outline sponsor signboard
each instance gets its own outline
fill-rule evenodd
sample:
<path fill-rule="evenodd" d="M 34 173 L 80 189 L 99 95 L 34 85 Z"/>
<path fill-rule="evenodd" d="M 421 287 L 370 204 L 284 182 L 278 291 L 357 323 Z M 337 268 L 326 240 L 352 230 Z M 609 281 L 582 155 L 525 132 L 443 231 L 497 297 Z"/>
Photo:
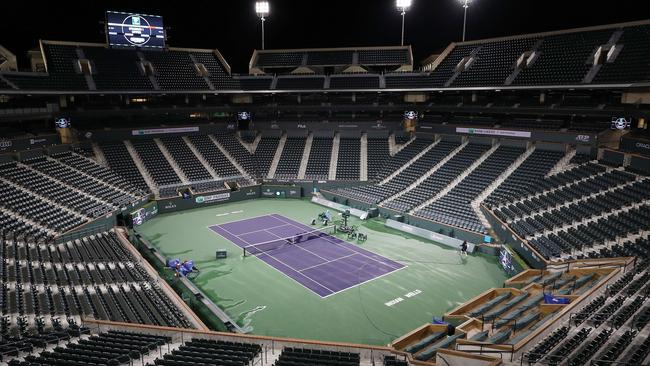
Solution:
<path fill-rule="evenodd" d="M 455 132 L 459 133 L 475 135 L 498 136 L 508 137 L 529 138 L 531 137 L 531 132 L 529 131 L 506 130 L 494 129 L 477 128 L 465 127 L 457 127 Z"/>
<path fill-rule="evenodd" d="M 199 132 L 199 127 L 195 126 L 189 127 L 165 128 L 164 128 L 131 130 L 131 134 L 134 136 L 155 135 L 162 134 L 189 133 L 187 132 Z"/>
<path fill-rule="evenodd" d="M 230 192 L 226 192 L 224 193 L 215 194 L 211 195 L 199 196 L 195 197 L 195 202 L 198 204 L 223 201 L 230 199 Z"/>

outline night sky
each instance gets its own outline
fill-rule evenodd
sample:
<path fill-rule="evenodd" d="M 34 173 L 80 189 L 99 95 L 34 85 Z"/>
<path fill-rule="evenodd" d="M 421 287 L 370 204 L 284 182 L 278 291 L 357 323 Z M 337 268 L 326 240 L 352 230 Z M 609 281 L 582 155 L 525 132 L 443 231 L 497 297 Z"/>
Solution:
<path fill-rule="evenodd" d="M 21 68 L 27 68 L 26 50 L 36 46 L 39 38 L 55 40 L 89 42 L 104 42 L 102 21 L 105 9 L 162 15 L 168 30 L 168 45 L 176 47 L 219 48 L 234 72 L 245 73 L 253 49 L 261 47 L 260 34 L 260 22 L 254 12 L 254 0 L 172 1 L 66 1 L 31 2 L 18 0 L 3 2 L 0 18 L 0 43 L 18 56 Z M 329 0 L 325 1 L 305 0 L 271 0 L 271 14 L 266 23 L 266 48 L 281 48 L 399 45 L 401 18 L 393 0 Z M 563 29 L 645 19 L 639 7 L 641 3 L 624 0 L 606 2 L 574 0 L 473 0 L 468 11 L 467 40 Z M 417 64 L 431 54 L 439 52 L 451 42 L 461 40 L 463 11 L 459 0 L 413 0 L 413 5 L 406 16 L 406 44 L 412 45 Z"/>

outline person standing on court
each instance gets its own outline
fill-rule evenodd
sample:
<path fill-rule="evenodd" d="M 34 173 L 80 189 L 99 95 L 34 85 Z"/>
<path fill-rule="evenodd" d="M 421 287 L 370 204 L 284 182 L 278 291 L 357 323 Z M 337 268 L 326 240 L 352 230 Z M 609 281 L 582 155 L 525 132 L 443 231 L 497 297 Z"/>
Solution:
<path fill-rule="evenodd" d="M 467 250 L 468 246 L 466 241 L 463 241 L 463 242 L 460 247 L 461 253 L 462 254 L 466 255 L 467 257 Z"/>

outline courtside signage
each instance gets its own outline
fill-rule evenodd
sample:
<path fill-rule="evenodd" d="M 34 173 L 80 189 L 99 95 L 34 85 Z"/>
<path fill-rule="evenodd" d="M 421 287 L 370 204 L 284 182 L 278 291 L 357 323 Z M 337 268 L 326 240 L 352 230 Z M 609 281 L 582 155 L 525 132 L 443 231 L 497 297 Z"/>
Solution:
<path fill-rule="evenodd" d="M 205 203 L 221 201 L 228 200 L 230 197 L 230 192 L 225 192 L 227 193 L 223 193 L 205 196 L 199 196 L 195 198 L 195 202 L 198 204 Z"/>

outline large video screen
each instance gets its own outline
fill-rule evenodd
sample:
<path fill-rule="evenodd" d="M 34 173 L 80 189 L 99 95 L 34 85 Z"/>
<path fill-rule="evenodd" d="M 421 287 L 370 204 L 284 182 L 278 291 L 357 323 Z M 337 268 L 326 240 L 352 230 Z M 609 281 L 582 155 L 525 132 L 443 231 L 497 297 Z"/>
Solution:
<path fill-rule="evenodd" d="M 163 19 L 161 16 L 108 11 L 106 13 L 106 32 L 110 46 L 124 46 L 154 48 L 165 48 L 165 33 L 163 25 Z"/>

